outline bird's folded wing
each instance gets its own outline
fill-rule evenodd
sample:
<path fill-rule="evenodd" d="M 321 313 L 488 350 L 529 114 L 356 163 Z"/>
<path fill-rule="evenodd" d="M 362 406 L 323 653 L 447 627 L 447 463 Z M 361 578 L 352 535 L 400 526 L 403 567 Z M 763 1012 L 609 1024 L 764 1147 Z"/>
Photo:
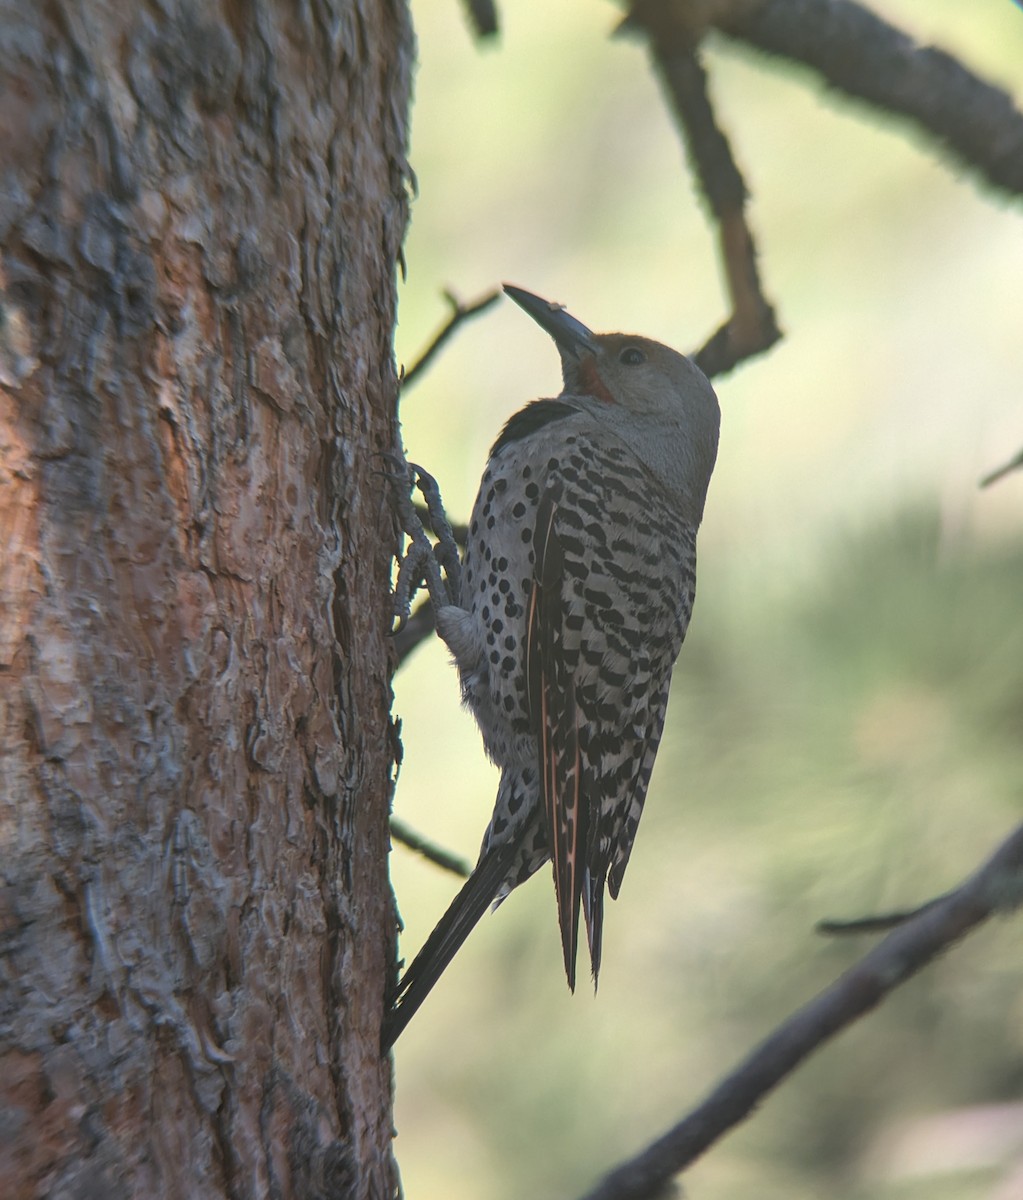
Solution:
<path fill-rule="evenodd" d="M 576 958 L 588 811 L 581 787 L 578 717 L 572 669 L 563 652 L 564 618 L 564 556 L 556 530 L 561 488 L 553 481 L 539 502 L 533 542 L 534 568 L 527 616 L 526 667 L 530 712 L 537 733 L 540 779 L 550 845 L 565 967 L 570 989 L 575 987 Z"/>

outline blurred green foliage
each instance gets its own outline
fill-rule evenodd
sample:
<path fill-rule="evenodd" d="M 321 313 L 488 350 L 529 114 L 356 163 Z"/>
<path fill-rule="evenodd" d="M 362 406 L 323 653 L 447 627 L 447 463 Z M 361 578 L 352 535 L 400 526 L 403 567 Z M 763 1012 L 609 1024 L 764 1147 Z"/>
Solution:
<path fill-rule="evenodd" d="M 871 941 L 819 938 L 815 921 L 909 906 L 959 882 L 1019 819 L 1023 787 L 1023 472 L 982 493 L 975 481 L 1023 444 L 1019 294 L 1023 255 L 1020 215 L 966 187 L 917 140 L 808 86 L 802 73 L 772 69 L 717 44 L 707 49 L 713 94 L 756 195 L 750 212 L 787 340 L 719 385 L 724 418 L 721 451 L 701 538 L 696 614 L 676 674 L 666 735 L 620 903 L 610 905 L 600 995 L 566 993 L 550 881 L 539 876 L 482 923 L 396 1048 L 398 1152 L 409 1200 L 571 1197 L 679 1117 L 783 1017 L 835 978 Z M 472 45 L 454 0 L 416 5 L 421 54 L 412 154 L 422 190 L 413 212 L 398 353 L 409 362 L 443 314 L 438 289 L 449 284 L 467 298 L 505 278 L 562 301 L 593 327 L 627 326 L 691 349 L 724 315 L 711 234 L 689 189 L 676 139 L 639 46 L 607 40 L 616 12 L 608 5 L 505 4 L 502 43 L 481 51 Z M 1023 1160 L 1023 1107 L 1023 1095 L 1023 960 L 1019 924 L 1007 918 L 981 930 L 813 1060 L 685 1178 L 694 1199 L 1012 1200 L 1011 1167 Z M 558 391 L 556 356 L 540 334 L 509 306 L 467 328 L 402 406 L 407 449 L 440 478 L 452 517 L 466 516 L 487 449 L 503 419 L 530 397 Z M 407 751 L 395 807 L 415 827 L 472 858 L 497 787 L 442 647 L 420 649 L 395 684 Z M 1009 1 L 892 3 L 874 6 L 1021 94 L 1023 14 Z M 458 883 L 396 848 L 392 871 L 412 956 Z"/>

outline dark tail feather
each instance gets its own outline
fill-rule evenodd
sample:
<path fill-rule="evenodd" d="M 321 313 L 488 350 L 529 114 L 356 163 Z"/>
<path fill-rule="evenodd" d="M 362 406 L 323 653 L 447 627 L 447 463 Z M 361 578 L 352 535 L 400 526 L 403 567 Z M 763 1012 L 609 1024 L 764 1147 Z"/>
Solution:
<path fill-rule="evenodd" d="M 583 906 L 594 986 L 596 990 L 601 962 L 605 872 L 594 874 L 587 871 L 583 883 Z"/>
<path fill-rule="evenodd" d="M 392 996 L 391 1008 L 385 1016 L 381 1034 L 382 1053 L 387 1053 L 439 979 L 441 975 L 476 924 L 496 897 L 513 864 L 521 838 L 507 843 L 489 848 L 463 886 L 399 982 Z"/>

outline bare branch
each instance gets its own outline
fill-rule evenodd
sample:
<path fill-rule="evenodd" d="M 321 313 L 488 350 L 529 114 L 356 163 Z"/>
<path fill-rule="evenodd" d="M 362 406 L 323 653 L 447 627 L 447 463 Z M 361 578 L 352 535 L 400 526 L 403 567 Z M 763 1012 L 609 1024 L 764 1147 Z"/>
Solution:
<path fill-rule="evenodd" d="M 432 605 L 428 599 L 420 603 L 400 629 L 394 633 L 393 638 L 397 656 L 396 666 L 400 666 L 411 653 L 432 634 L 436 627 L 435 613 Z"/>
<path fill-rule="evenodd" d="M 843 936 L 887 932 L 911 920 L 947 898 L 946 893 L 911 909 L 848 919 L 826 919 L 819 921 L 815 927 L 817 933 L 827 936 Z"/>
<path fill-rule="evenodd" d="M 692 357 L 708 376 L 718 375 L 775 344 L 781 334 L 757 273 L 755 244 L 744 213 L 748 192 L 724 134 L 716 124 L 696 48 L 709 27 L 775 55 L 803 63 L 817 72 L 829 86 L 889 113 L 912 120 L 939 145 L 998 189 L 1023 195 L 1023 116 L 1007 93 L 978 78 L 952 56 L 936 48 L 918 46 L 910 37 L 853 0 L 711 0 L 695 6 L 666 0 L 634 0 L 620 29 L 646 35 L 656 70 L 664 83 L 700 187 L 718 225 L 721 254 L 732 305 L 732 315 Z"/>
<path fill-rule="evenodd" d="M 692 357 L 708 377 L 725 373 L 745 359 L 768 350 L 781 336 L 772 307 L 764 296 L 757 267 L 755 245 L 744 212 L 749 193 L 725 135 L 716 122 L 707 91 L 707 79 L 696 53 L 696 42 L 684 9 L 648 1 L 634 6 L 622 29 L 643 32 L 647 38 L 654 64 L 669 97 L 699 187 L 705 197 L 719 229 L 719 242 L 733 314 Z"/>
<path fill-rule="evenodd" d="M 1015 470 L 1023 468 L 1023 450 L 1021 450 L 1012 460 L 985 476 L 980 482 L 980 486 L 984 488 L 988 487 L 1000 480 Z"/>
<path fill-rule="evenodd" d="M 407 390 L 463 322 L 485 311 L 496 303 L 501 294 L 498 290 L 493 290 L 467 305 L 462 305 L 449 289 L 443 294 L 452 310 L 452 314 L 417 361 L 402 377 L 402 389 Z M 421 604 L 400 626 L 393 636 L 397 654 L 397 665 L 400 666 L 413 650 L 433 632 L 436 626 L 432 605 Z M 442 530 L 435 529 L 428 507 L 417 503 L 413 510 L 424 527 L 440 535 Z M 464 547 L 468 531 L 464 524 L 449 525 L 449 532 L 458 545 Z M 410 594 L 417 590 L 412 586 Z"/>
<path fill-rule="evenodd" d="M 895 930 L 831 986 L 795 1013 L 761 1044 L 691 1114 L 637 1156 L 612 1171 L 582 1200 L 650 1200 L 660 1194 L 665 1184 L 753 1111 L 763 1098 L 811 1054 L 848 1025 L 875 1007 L 895 988 L 996 912 L 1010 910 L 1023 902 L 1023 824 L 1004 841 L 983 866 L 959 887 Z"/>
<path fill-rule="evenodd" d="M 956 159 L 979 174 L 991 186 L 1014 195 L 1023 195 L 1023 115 L 1004 91 L 977 77 L 953 56 L 935 47 L 923 46 L 854 0 L 764 0 L 758 3 L 725 4 L 710 19 L 724 33 L 774 55 L 801 62 L 817 72 L 829 86 L 888 113 L 906 117 Z"/>
<path fill-rule="evenodd" d="M 434 844 L 392 815 L 389 822 L 390 833 L 394 839 L 438 866 L 463 878 L 467 878 L 471 872 L 471 867 L 460 857 L 445 849 Z"/>
<path fill-rule="evenodd" d="M 463 322 L 482 313 L 494 305 L 501 298 L 501 292 L 495 289 L 467 305 L 463 305 L 451 291 L 445 290 L 444 296 L 452 311 L 448 321 L 443 325 L 427 348 L 416 362 L 403 374 L 401 386 L 403 393 L 410 387 L 418 375 L 424 371 L 438 352 Z"/>

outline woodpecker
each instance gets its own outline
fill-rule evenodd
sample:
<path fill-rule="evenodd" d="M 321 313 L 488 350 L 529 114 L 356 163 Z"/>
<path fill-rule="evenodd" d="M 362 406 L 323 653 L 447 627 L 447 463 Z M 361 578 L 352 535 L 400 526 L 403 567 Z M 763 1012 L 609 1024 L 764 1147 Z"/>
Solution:
<path fill-rule="evenodd" d="M 617 898 L 634 840 L 662 731 L 671 673 L 689 623 L 695 592 L 696 538 L 717 453 L 720 413 L 714 390 L 699 368 L 683 355 L 648 338 L 621 333 L 595 334 L 560 306 L 507 284 L 504 291 L 552 337 L 560 354 L 564 386 L 557 398 L 534 400 L 510 418 L 492 447 L 473 510 L 454 602 L 431 583 L 438 631 L 457 664 L 464 702 L 475 714 L 487 752 L 502 771 L 496 801 L 477 865 L 395 990 L 381 1035 L 385 1050 L 392 1045 L 486 909 L 551 861 L 568 987 L 574 991 L 580 914 L 585 925 L 594 985 L 600 970 L 604 889 Z"/>

